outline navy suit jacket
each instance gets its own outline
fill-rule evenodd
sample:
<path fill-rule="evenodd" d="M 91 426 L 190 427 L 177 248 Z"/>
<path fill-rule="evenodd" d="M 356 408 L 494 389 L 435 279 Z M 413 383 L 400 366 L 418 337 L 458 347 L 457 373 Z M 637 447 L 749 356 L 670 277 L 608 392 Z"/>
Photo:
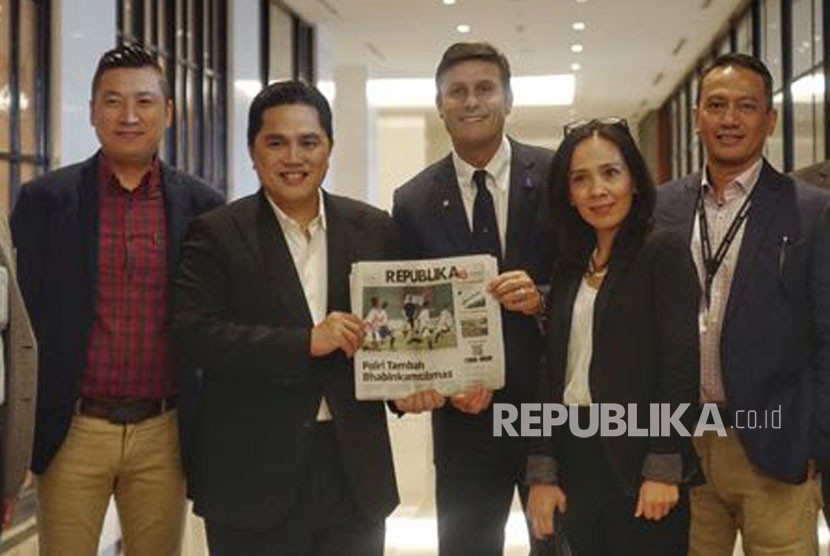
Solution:
<path fill-rule="evenodd" d="M 98 211 L 98 153 L 86 161 L 51 172 L 22 187 L 11 217 L 12 238 L 17 248 L 18 279 L 38 341 L 38 393 L 32 467 L 35 473 L 44 473 L 66 437 L 86 360 L 87 343 L 95 311 L 95 290 L 97 281 L 99 216 Z M 162 163 L 162 180 L 168 239 L 168 267 L 172 273 L 178 263 L 181 242 L 190 218 L 222 204 L 221 195 L 199 180 Z M 188 386 L 180 384 L 180 390 Z M 180 419 L 181 427 L 186 419 Z"/>
<path fill-rule="evenodd" d="M 186 239 L 176 286 L 174 325 L 182 353 L 204 372 L 195 425 L 192 458 L 188 487 L 196 512 L 209 520 L 244 528 L 270 528 L 289 516 L 301 499 L 313 453 L 316 415 L 323 395 L 332 411 L 344 476 L 362 513 L 373 522 L 382 522 L 399 503 L 383 403 L 356 400 L 353 366 L 340 349 L 323 358 L 310 357 L 310 331 L 314 325 L 289 248 L 265 194 L 261 191 L 194 220 Z M 328 311 L 350 312 L 349 275 L 352 262 L 388 259 L 392 249 L 391 222 L 387 213 L 348 198 L 325 194 L 327 253 Z"/>
<path fill-rule="evenodd" d="M 451 154 L 424 170 L 394 192 L 393 217 L 403 259 L 425 259 L 475 254 L 472 238 Z M 549 177 L 553 152 L 547 149 L 527 145 L 511 140 L 510 188 L 505 252 L 500 271 L 524 269 L 537 284 L 548 285 L 552 264 L 552 254 L 556 243 L 550 214 Z M 533 401 L 538 375 L 538 361 L 542 347 L 542 336 L 534 318 L 503 310 L 503 333 L 505 341 L 506 371 L 506 387 L 495 396 L 497 401 Z"/>
<path fill-rule="evenodd" d="M 830 438 L 830 196 L 827 192 L 782 175 L 764 161 L 746 226 L 727 304 L 720 344 L 723 379 L 729 409 L 734 419 L 736 411 L 755 411 L 761 423 L 765 413 L 780 409 L 780 428 L 742 428 L 737 431 L 751 462 L 770 475 L 787 482 L 796 483 L 806 480 L 807 459 L 817 455 L 816 448 L 827 444 L 825 440 L 814 444 L 819 438 Z M 658 187 L 657 224 L 677 231 L 691 241 L 701 180 L 700 173 Z M 740 422 L 747 423 L 747 415 L 741 414 Z"/>

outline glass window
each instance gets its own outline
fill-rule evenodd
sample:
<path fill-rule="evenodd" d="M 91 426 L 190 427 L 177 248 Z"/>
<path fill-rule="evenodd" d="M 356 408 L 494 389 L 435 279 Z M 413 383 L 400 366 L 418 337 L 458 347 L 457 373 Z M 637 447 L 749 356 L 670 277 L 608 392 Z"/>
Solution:
<path fill-rule="evenodd" d="M 217 122 L 225 122 L 225 50 L 227 46 L 225 35 L 226 0 L 146 0 L 133 3 L 133 17 L 138 18 L 153 29 L 146 29 L 141 40 L 130 33 L 133 28 L 129 21 L 123 21 L 119 36 L 122 42 L 138 43 L 159 54 L 159 61 L 165 72 L 172 88 L 175 112 L 173 129 L 166 135 L 160 151 L 164 159 L 186 171 L 199 175 L 222 190 L 226 190 L 226 134 Z M 207 152 L 204 145 L 210 145 L 212 150 Z M 158 41 L 148 43 L 148 37 Z M 214 97 L 206 99 L 209 94 Z"/>
<path fill-rule="evenodd" d="M 9 0 L 0 0 L 0 54 L 0 74 L 0 153 L 9 151 L 10 147 L 10 130 L 11 126 L 10 113 L 11 96 L 10 81 L 10 58 L 6 53 L 10 52 L 10 13 Z"/>
<path fill-rule="evenodd" d="M 10 199 L 10 165 L 7 160 L 0 159 L 0 210 L 4 214 L 8 214 Z"/>
<path fill-rule="evenodd" d="M 33 0 L 23 0 L 20 4 L 20 30 L 19 71 L 19 103 L 21 138 L 21 154 L 26 155 L 36 155 L 36 150 L 36 59 L 31 53 L 37 52 L 37 38 L 36 27 L 37 7 Z"/>
<path fill-rule="evenodd" d="M 678 98 L 679 124 L 679 147 L 678 151 L 679 161 L 679 169 L 680 175 L 684 175 L 688 173 L 688 151 L 689 147 L 688 138 L 689 129 L 688 122 L 688 113 L 686 109 L 687 105 L 687 90 L 684 84 L 681 88 Z"/>
<path fill-rule="evenodd" d="M 782 94 L 779 92 L 774 95 L 773 101 L 773 105 L 778 113 L 778 119 L 775 131 L 772 136 L 767 139 L 765 149 L 765 156 L 770 163 L 779 171 L 783 171 L 784 167 L 783 136 L 784 129 L 782 123 Z"/>
<path fill-rule="evenodd" d="M 716 48 L 716 52 L 718 56 L 726 54 L 731 52 L 731 47 L 730 42 L 729 35 L 728 33 L 722 37 L 719 41 Z"/>
<path fill-rule="evenodd" d="M 821 21 L 816 19 L 814 0 L 794 0 L 792 6 L 793 27 L 792 44 L 794 78 L 791 89 L 793 99 L 794 137 L 794 168 L 800 168 L 824 159 L 823 144 L 824 140 L 823 117 L 824 86 L 819 65 L 821 45 L 815 48 L 816 28 L 821 28 Z"/>
<path fill-rule="evenodd" d="M 772 74 L 773 80 L 773 90 L 778 91 L 782 85 L 782 65 L 781 42 L 782 31 L 780 19 L 781 11 L 781 0 L 765 0 L 761 7 L 762 29 L 764 29 L 764 38 L 762 48 L 762 58 Z"/>
<path fill-rule="evenodd" d="M 752 55 L 752 42 L 753 38 L 752 33 L 752 17 L 751 10 L 748 10 L 739 20 L 736 26 L 736 44 L 737 52 Z"/>
<path fill-rule="evenodd" d="M 681 176 L 681 174 L 679 140 L 680 135 L 679 130 L 679 121 L 678 98 L 677 94 L 671 98 L 671 107 L 670 111 L 671 117 L 671 149 L 670 149 L 672 164 L 672 178 L 677 178 Z"/>
<path fill-rule="evenodd" d="M 268 81 L 271 82 L 279 80 L 290 79 L 294 78 L 294 27 L 292 15 L 277 5 L 269 3 L 269 46 L 268 59 L 269 63 L 268 76 Z"/>
<path fill-rule="evenodd" d="M 822 24 L 823 20 L 823 0 L 814 0 L 814 15 L 813 38 L 813 49 L 816 62 L 821 62 L 824 60 L 823 55 L 823 28 Z"/>
<path fill-rule="evenodd" d="M 697 104 L 697 100 L 699 85 L 699 72 L 695 71 L 691 77 L 690 98 L 691 104 L 690 121 L 691 135 L 690 139 L 691 159 L 691 166 L 690 171 L 693 172 L 698 170 L 702 167 L 701 145 L 699 136 L 696 131 L 695 126 L 694 110 Z"/>

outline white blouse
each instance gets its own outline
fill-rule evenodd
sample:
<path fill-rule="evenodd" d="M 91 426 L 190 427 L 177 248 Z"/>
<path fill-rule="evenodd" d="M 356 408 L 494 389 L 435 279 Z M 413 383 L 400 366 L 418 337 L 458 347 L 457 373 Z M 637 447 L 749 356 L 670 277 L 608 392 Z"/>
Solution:
<path fill-rule="evenodd" d="M 594 307 L 598 290 L 588 285 L 584 277 L 576 296 L 573 309 L 568 346 L 564 396 L 563 400 L 565 404 L 575 404 L 585 406 L 592 404 L 590 389 L 589 374 L 592 355 Z"/>

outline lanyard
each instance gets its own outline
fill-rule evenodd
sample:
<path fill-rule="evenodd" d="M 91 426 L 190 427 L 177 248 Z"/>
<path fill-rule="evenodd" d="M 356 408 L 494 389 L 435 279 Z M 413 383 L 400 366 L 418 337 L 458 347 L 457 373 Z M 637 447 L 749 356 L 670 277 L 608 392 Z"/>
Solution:
<path fill-rule="evenodd" d="M 753 188 L 752 192 L 746 197 L 717 249 L 713 255 L 704 203 L 703 187 L 701 186 L 698 197 L 698 213 L 703 264 L 705 272 L 704 290 L 707 309 L 710 305 L 712 284 L 715 276 L 740 228 L 747 218 L 752 202 L 752 197 L 757 187 Z"/>

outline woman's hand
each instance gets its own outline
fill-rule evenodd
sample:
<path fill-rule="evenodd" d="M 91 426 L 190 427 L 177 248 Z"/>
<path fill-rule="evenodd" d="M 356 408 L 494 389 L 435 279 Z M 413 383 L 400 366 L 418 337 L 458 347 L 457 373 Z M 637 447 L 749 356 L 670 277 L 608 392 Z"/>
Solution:
<path fill-rule="evenodd" d="M 553 526 L 554 512 L 564 513 L 567 509 L 567 502 L 565 493 L 560 487 L 553 485 L 533 485 L 530 490 L 527 507 L 527 514 L 534 537 L 540 541 L 553 535 L 554 530 Z"/>
<path fill-rule="evenodd" d="M 635 517 L 642 517 L 648 520 L 659 521 L 666 517 L 678 502 L 679 498 L 679 489 L 678 485 L 649 480 L 644 480 L 641 486 L 635 512 Z"/>

